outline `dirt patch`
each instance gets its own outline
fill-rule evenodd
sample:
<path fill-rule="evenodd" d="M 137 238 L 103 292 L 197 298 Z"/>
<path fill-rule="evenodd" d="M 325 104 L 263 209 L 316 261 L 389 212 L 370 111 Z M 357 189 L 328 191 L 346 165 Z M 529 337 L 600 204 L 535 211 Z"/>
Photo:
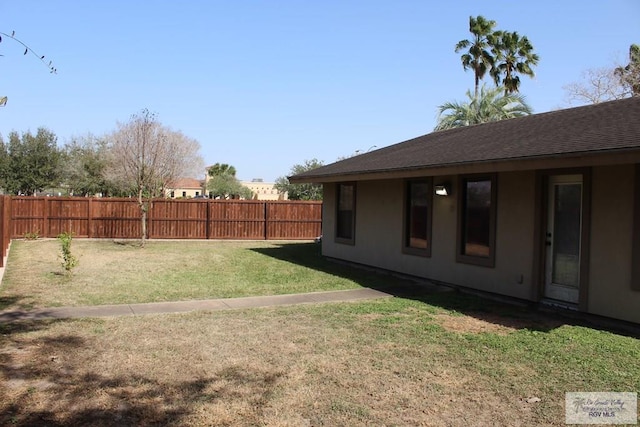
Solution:
<path fill-rule="evenodd" d="M 439 314 L 434 316 L 440 325 L 446 330 L 451 332 L 475 334 L 482 333 L 492 333 L 502 335 L 506 335 L 520 329 L 548 330 L 560 326 L 561 323 L 547 317 L 541 316 L 532 316 L 520 318 L 505 316 L 497 314 L 484 312 L 471 312 L 464 315 L 452 315 L 447 313 Z"/>
<path fill-rule="evenodd" d="M 497 322 L 493 322 L 487 319 L 482 319 L 470 316 L 464 315 L 459 316 L 447 314 L 439 314 L 434 316 L 439 324 L 446 330 L 451 332 L 477 334 L 478 333 L 493 333 L 503 335 L 513 332 L 516 328 L 510 326 L 506 326 Z"/>

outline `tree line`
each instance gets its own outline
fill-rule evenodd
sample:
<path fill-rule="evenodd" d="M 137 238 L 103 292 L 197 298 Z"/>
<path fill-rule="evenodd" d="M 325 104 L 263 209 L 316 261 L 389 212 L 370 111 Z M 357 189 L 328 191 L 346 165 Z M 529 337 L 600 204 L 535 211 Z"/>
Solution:
<path fill-rule="evenodd" d="M 200 144 L 195 140 L 160 123 L 154 114 L 144 110 L 139 114 L 133 115 L 127 123 L 117 123 L 115 130 L 103 136 L 87 135 L 73 138 L 63 146 L 59 146 L 57 136 L 50 130 L 42 127 L 37 129 L 35 134 L 30 131 L 20 133 L 12 131 L 6 140 L 0 135 L 0 187 L 4 193 L 18 195 L 34 195 L 47 191 L 63 195 L 86 196 L 98 195 L 127 197 L 131 196 L 154 197 L 160 196 L 176 179 L 196 173 L 200 175 L 203 168 L 203 161 L 200 155 Z"/>

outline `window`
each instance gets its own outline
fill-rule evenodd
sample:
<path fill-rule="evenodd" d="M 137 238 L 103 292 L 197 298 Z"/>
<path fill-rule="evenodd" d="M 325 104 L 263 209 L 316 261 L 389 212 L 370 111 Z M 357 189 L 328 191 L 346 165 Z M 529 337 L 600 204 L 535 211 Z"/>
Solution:
<path fill-rule="evenodd" d="M 186 198 L 187 194 L 186 191 L 183 191 L 182 193 L 182 197 L 185 198 Z"/>
<path fill-rule="evenodd" d="M 170 197 L 173 198 L 175 198 L 175 191 L 171 191 L 170 193 Z"/>
<path fill-rule="evenodd" d="M 338 184 L 337 189 L 337 204 L 336 227 L 336 241 L 342 243 L 355 244 L 355 184 L 351 183 L 347 184 Z"/>
<path fill-rule="evenodd" d="M 421 180 L 419 181 L 408 181 L 406 185 L 405 196 L 404 242 L 403 247 L 404 252 L 417 255 L 431 256 L 431 217 L 432 195 L 432 186 L 430 180 Z"/>
<path fill-rule="evenodd" d="M 477 177 L 473 176 L 467 177 L 461 177 L 460 183 L 459 200 L 457 261 L 467 263 L 491 267 L 495 266 L 495 234 L 496 212 L 496 179 L 495 175 Z"/>

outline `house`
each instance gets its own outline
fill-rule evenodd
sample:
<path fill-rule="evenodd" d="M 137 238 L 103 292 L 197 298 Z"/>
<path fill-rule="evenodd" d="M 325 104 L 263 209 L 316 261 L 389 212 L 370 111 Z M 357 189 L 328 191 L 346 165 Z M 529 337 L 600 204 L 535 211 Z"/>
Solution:
<path fill-rule="evenodd" d="M 188 198 L 201 197 L 205 194 L 203 191 L 203 184 L 200 180 L 192 178 L 180 178 L 170 185 L 165 191 L 165 197 L 172 198 Z"/>
<path fill-rule="evenodd" d="M 640 97 L 627 99 L 432 133 L 290 177 L 291 183 L 320 182 L 324 187 L 322 252 L 325 256 L 403 273 L 447 284 L 536 302 L 547 303 L 598 315 L 640 323 Z"/>

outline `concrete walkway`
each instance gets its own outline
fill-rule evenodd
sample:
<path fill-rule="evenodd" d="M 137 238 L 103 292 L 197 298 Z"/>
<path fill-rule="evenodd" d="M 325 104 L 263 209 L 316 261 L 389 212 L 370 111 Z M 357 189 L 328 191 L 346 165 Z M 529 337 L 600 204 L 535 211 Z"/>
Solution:
<path fill-rule="evenodd" d="M 92 317 L 135 316 L 148 314 L 171 313 L 180 313 L 203 310 L 220 310 L 254 308 L 313 303 L 352 301 L 391 297 L 392 295 L 368 288 L 361 289 L 267 296 L 202 300 L 151 303 L 73 307 L 66 307 L 46 308 L 31 310 L 10 310 L 0 311 L 0 323 L 4 323 L 22 320 L 35 320 L 73 318 Z"/>

